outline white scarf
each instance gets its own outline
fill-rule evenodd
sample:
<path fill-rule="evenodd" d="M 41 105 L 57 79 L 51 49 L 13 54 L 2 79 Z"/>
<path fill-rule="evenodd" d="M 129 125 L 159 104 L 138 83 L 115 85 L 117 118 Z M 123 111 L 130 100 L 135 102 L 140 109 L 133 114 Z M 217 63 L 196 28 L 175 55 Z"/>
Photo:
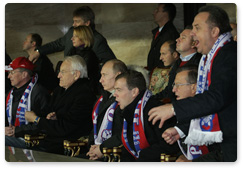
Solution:
<path fill-rule="evenodd" d="M 191 145 L 209 145 L 214 143 L 217 142 L 217 143 L 222 142 L 223 138 L 222 137 L 223 134 L 221 130 L 217 131 L 211 131 L 213 118 L 215 114 L 211 114 L 211 115 L 200 118 L 194 119 L 192 119 L 190 124 L 189 133 L 185 140 L 185 143 Z M 203 55 L 200 62 L 198 70 L 197 89 L 196 95 L 202 93 L 207 90 L 208 90 L 209 86 L 208 75 L 211 74 L 211 68 L 212 62 L 214 58 L 217 54 L 218 50 L 224 46 L 224 44 L 230 41 L 232 36 L 230 32 L 228 32 L 219 36 L 217 40 L 207 56 L 208 56 L 205 66 L 204 66 L 206 55 Z M 209 127 L 211 127 L 208 131 L 201 128 L 206 125 Z"/>

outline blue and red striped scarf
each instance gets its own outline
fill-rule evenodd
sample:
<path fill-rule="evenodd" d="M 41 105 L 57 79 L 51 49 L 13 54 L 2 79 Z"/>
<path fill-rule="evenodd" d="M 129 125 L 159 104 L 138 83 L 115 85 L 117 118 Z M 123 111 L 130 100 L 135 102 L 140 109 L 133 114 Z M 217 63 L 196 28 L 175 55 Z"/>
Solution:
<path fill-rule="evenodd" d="M 127 150 L 129 153 L 133 155 L 135 159 L 139 158 L 139 154 L 141 150 L 150 146 L 146 138 L 144 130 L 143 117 L 143 110 L 147 102 L 152 95 L 152 93 L 148 90 L 146 90 L 143 96 L 139 101 L 137 105 L 134 113 L 133 124 L 133 143 L 134 141 L 135 150 L 132 149 L 129 144 L 127 137 L 127 121 L 124 119 L 122 135 L 122 141 L 124 146 Z"/>
<path fill-rule="evenodd" d="M 35 76 L 32 77 L 31 81 L 25 90 L 20 100 L 19 104 L 17 108 L 15 124 L 12 119 L 12 103 L 13 97 L 12 92 L 13 94 L 13 90 L 12 88 L 8 95 L 6 101 L 6 109 L 9 125 L 12 124 L 10 125 L 16 126 L 20 126 L 28 123 L 25 119 L 25 112 L 31 110 L 31 98 L 30 96 L 33 88 L 37 81 L 38 77 L 38 76 L 36 73 Z"/>
<path fill-rule="evenodd" d="M 93 121 L 94 135 L 94 141 L 97 145 L 101 144 L 106 140 L 112 136 L 112 131 L 113 119 L 115 110 L 118 106 L 117 102 L 112 103 L 106 111 L 106 112 L 103 119 L 102 123 L 100 127 L 99 132 L 97 132 L 97 120 L 99 113 L 98 111 L 99 109 L 100 104 L 103 100 L 103 96 L 101 96 L 96 103 L 93 110 L 92 117 Z"/>

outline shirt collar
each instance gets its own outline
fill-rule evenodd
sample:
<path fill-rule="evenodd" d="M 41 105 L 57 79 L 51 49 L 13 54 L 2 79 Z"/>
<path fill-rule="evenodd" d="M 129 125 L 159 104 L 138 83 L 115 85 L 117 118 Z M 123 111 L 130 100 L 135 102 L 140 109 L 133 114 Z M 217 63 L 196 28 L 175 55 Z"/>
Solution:
<path fill-rule="evenodd" d="M 180 59 L 183 61 L 188 61 L 193 57 L 196 52 L 194 53 L 193 53 L 183 57 L 184 56 L 180 55 Z"/>

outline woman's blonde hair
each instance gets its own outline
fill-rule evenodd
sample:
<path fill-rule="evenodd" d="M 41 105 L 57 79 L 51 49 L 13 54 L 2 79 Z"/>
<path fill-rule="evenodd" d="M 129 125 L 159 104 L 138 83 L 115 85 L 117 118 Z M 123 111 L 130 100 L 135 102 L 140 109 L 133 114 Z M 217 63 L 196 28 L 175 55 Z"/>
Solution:
<path fill-rule="evenodd" d="M 74 32 L 78 38 L 82 41 L 83 41 L 85 46 L 83 47 L 92 47 L 94 43 L 94 39 L 92 29 L 88 26 L 79 26 L 74 28 Z"/>

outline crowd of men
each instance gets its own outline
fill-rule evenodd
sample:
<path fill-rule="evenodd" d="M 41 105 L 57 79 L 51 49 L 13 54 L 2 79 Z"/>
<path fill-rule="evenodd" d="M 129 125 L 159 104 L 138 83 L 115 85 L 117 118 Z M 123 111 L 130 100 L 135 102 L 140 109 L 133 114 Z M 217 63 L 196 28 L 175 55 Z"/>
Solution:
<path fill-rule="evenodd" d="M 41 133 L 46 134 L 46 138 L 40 141 L 39 145 L 32 149 L 36 150 L 59 154 L 64 154 L 63 140 L 76 140 L 82 137 L 88 137 L 88 145 L 82 150 L 77 158 L 86 158 L 92 160 L 100 160 L 104 159 L 103 148 L 122 147 L 121 162 L 158 162 L 162 153 L 176 156 L 176 162 L 233 162 L 237 160 L 237 48 L 236 35 L 233 34 L 227 13 L 218 6 L 204 6 L 200 8 L 192 24 L 188 26 L 179 34 L 173 24 L 176 13 L 175 4 L 158 4 L 153 14 L 158 27 L 153 30 L 153 38 L 148 56 L 147 74 L 127 65 L 116 57 L 101 34 L 95 30 L 95 14 L 89 6 L 78 7 L 73 13 L 73 25 L 64 36 L 52 42 L 42 45 L 42 39 L 38 33 L 30 33 L 26 38 L 23 44 L 23 50 L 28 53 L 28 57 L 19 57 L 10 62 L 6 63 L 5 70 L 12 85 L 6 93 L 5 134 L 5 145 L 20 148 L 27 149 L 23 138 L 25 134 L 35 135 Z M 167 68 L 169 78 L 161 92 L 154 94 L 149 90 L 147 80 L 155 68 Z M 46 55 L 59 51 L 64 51 L 65 59 L 54 71 L 52 64 Z M 99 85 L 93 85 L 91 71 L 95 71 L 99 76 L 95 77 Z"/>

